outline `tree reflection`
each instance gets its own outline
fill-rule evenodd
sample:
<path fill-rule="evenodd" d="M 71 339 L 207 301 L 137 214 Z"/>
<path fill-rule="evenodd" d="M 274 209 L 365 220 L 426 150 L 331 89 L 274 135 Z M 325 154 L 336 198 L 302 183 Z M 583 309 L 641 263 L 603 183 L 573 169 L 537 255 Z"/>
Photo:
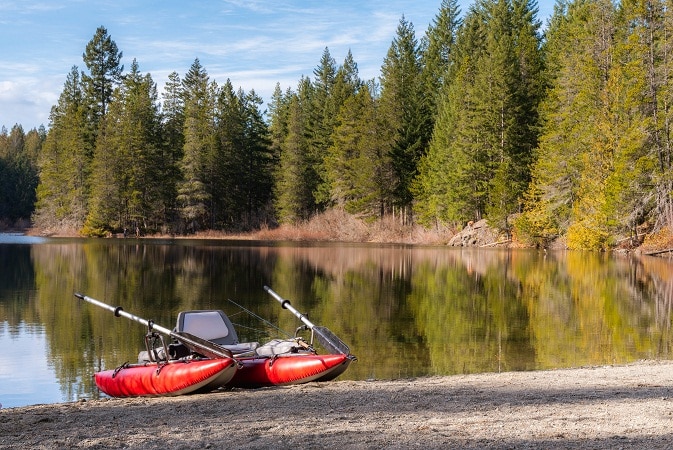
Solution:
<path fill-rule="evenodd" d="M 349 344 L 359 360 L 341 377 L 347 379 L 392 378 L 496 371 L 525 370 L 627 362 L 645 358 L 670 358 L 673 275 L 669 261 L 648 257 L 637 258 L 578 252 L 544 253 L 532 251 L 473 250 L 435 247 L 199 241 L 141 241 L 121 240 L 54 240 L 31 246 L 4 246 L 0 255 L 5 284 L 0 290 L 0 312 L 9 324 L 24 322 L 45 327 L 49 359 L 66 399 L 98 397 L 92 376 L 96 370 L 112 368 L 136 358 L 143 345 L 144 326 L 75 299 L 73 293 L 79 291 L 171 329 L 179 311 L 190 309 L 222 309 L 233 317 L 242 339 L 263 341 L 277 335 L 275 331 L 229 302 L 229 298 L 291 334 L 301 323 L 261 289 L 266 283 L 316 323 L 327 327 Z"/>

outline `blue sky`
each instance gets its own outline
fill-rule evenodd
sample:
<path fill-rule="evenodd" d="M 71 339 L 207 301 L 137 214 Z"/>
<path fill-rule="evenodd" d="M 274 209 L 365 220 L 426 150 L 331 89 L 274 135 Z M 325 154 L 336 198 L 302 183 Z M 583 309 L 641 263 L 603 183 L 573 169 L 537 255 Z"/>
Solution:
<path fill-rule="evenodd" d="M 182 78 L 197 57 L 212 79 L 220 85 L 230 78 L 234 87 L 254 91 L 267 102 L 277 82 L 283 89 L 294 88 L 302 75 L 312 76 L 326 46 L 337 63 L 341 64 L 350 48 L 362 79 L 371 79 L 380 76 L 380 68 L 402 15 L 413 24 L 419 41 L 440 8 L 441 0 L 233 0 L 175 1 L 123 0 L 107 1 L 85 0 L 0 0 L 0 125 L 9 128 L 18 122 L 27 131 L 42 124 L 48 126 L 49 109 L 56 103 L 67 75 L 74 64 L 85 71 L 82 54 L 99 26 L 104 25 L 123 54 L 122 63 L 127 71 L 135 57 L 142 73 L 150 73 L 161 92 L 169 74 L 175 70 Z M 539 17 L 544 23 L 552 12 L 554 0 L 538 0 Z M 465 13 L 474 0 L 459 0 L 460 9 Z"/>

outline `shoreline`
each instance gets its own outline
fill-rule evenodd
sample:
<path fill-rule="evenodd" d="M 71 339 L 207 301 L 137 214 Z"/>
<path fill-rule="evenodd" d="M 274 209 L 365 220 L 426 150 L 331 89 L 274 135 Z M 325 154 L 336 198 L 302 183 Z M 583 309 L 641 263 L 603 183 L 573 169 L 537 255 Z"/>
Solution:
<path fill-rule="evenodd" d="M 587 449 L 620 448 L 668 448 L 673 442 L 673 361 L 641 361 L 633 364 L 543 371 L 476 374 L 379 381 L 338 381 L 252 390 L 235 390 L 176 397 L 95 400 L 0 409 L 0 433 L 3 437 L 2 448 L 167 448 L 393 448 L 564 448 Z"/>

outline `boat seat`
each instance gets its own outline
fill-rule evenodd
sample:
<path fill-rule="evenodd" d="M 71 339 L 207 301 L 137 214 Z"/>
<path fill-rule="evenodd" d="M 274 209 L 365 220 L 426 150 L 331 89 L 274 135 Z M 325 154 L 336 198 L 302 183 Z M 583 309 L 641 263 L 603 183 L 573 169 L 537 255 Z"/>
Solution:
<path fill-rule="evenodd" d="M 222 310 L 193 310 L 178 313 L 177 325 L 175 331 L 179 332 L 184 331 L 217 344 L 229 350 L 235 355 L 242 355 L 254 353 L 255 349 L 259 346 L 259 342 L 250 342 L 240 343 L 234 327 L 227 315 Z"/>
<path fill-rule="evenodd" d="M 232 346 L 239 344 L 238 337 L 233 325 L 230 320 L 223 311 L 219 310 L 191 310 L 178 313 L 176 332 L 186 332 L 223 346 L 231 345 Z"/>

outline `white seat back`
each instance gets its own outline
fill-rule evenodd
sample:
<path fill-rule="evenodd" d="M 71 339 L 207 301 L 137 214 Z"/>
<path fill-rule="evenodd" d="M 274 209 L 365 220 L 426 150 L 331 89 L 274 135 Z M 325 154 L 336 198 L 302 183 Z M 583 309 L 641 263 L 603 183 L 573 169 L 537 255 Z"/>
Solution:
<path fill-rule="evenodd" d="M 229 345 L 238 344 L 238 339 L 237 334 L 231 322 L 224 312 L 219 310 L 196 310 L 180 312 L 178 316 L 176 331 L 181 332 L 186 332 L 221 345 Z"/>

